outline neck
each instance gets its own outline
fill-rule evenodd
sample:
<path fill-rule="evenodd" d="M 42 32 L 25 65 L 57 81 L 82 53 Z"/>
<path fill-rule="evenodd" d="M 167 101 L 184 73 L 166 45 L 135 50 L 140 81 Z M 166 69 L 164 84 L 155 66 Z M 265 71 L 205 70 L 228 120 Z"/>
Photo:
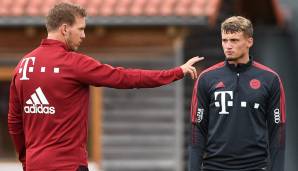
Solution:
<path fill-rule="evenodd" d="M 47 38 L 48 39 L 57 40 L 66 44 L 64 37 L 59 34 L 60 33 L 53 32 L 49 32 Z"/>

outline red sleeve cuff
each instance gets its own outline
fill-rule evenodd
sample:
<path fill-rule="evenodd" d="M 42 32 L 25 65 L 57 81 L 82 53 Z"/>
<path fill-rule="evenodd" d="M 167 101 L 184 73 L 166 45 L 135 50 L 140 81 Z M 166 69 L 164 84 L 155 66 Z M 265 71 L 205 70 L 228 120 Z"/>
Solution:
<path fill-rule="evenodd" d="M 181 79 L 185 76 L 184 75 L 182 68 L 180 66 L 175 68 L 174 69 L 175 73 L 178 78 Z"/>

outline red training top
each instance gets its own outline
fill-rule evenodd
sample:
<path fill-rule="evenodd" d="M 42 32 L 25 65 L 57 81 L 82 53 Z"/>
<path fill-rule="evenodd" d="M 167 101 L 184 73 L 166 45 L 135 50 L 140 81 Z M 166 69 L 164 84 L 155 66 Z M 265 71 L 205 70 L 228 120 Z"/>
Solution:
<path fill-rule="evenodd" d="M 10 95 L 8 119 L 9 132 L 12 137 L 24 168 L 28 170 L 54 170 L 73 171 L 80 165 L 87 165 L 87 156 L 86 145 L 87 141 L 89 89 L 89 85 L 110 87 L 123 89 L 156 87 L 167 84 L 184 77 L 181 67 L 162 71 L 116 68 L 99 62 L 88 56 L 68 50 L 64 43 L 54 40 L 44 39 L 40 46 L 28 54 L 20 61 L 15 70 L 13 76 L 10 89 Z"/>

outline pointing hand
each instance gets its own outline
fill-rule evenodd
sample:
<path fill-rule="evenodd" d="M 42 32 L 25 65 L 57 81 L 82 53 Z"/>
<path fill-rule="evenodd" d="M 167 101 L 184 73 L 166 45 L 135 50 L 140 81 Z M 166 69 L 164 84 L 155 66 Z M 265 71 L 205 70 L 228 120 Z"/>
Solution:
<path fill-rule="evenodd" d="M 197 79 L 198 75 L 196 69 L 193 65 L 198 62 L 204 59 L 204 57 L 200 57 L 196 56 L 198 57 L 194 57 L 190 59 L 184 64 L 180 66 L 183 71 L 184 75 L 189 74 L 190 74 L 192 79 Z"/>

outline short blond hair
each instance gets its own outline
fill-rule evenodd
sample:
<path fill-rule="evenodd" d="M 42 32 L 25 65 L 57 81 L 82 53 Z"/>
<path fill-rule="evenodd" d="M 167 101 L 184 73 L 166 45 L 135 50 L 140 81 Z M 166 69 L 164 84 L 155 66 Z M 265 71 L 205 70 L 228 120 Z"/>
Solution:
<path fill-rule="evenodd" d="M 250 20 L 241 16 L 233 16 L 226 19 L 226 20 L 222 22 L 221 27 L 221 32 L 228 33 L 243 32 L 245 36 L 252 37 L 253 37 L 253 26 Z"/>
<path fill-rule="evenodd" d="M 75 17 L 86 17 L 87 15 L 86 10 L 82 7 L 76 4 L 68 3 L 58 3 L 60 4 L 56 4 L 49 12 L 46 18 L 46 27 L 48 32 L 55 30 L 64 23 L 66 23 L 70 25 L 73 25 L 75 22 Z"/>

